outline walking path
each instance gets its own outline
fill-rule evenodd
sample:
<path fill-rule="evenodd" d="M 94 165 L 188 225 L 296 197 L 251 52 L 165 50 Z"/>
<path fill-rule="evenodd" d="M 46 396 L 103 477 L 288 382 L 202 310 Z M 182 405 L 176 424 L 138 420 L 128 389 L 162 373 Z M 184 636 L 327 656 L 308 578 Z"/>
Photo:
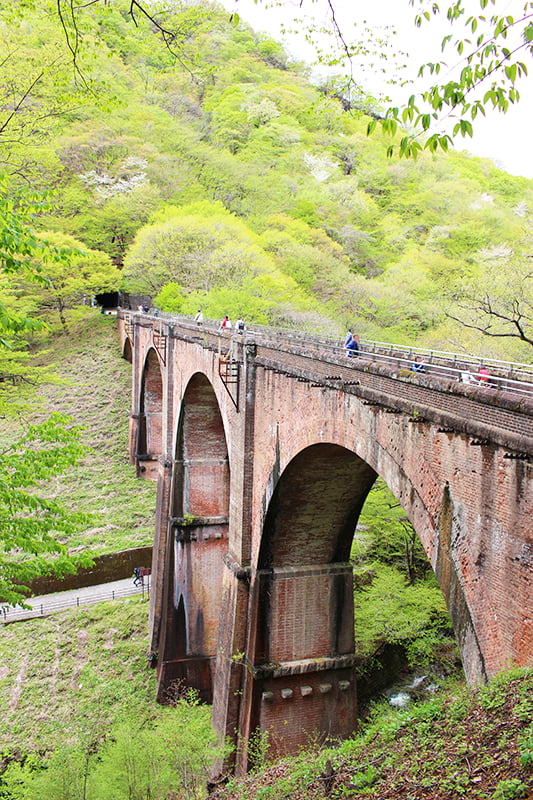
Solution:
<path fill-rule="evenodd" d="M 113 582 L 45 595 L 28 598 L 27 603 L 32 608 L 24 609 L 19 606 L 0 609 L 0 622 L 5 623 L 45 616 L 74 607 L 79 607 L 97 603 L 103 601 L 118 599 L 142 593 L 143 598 L 149 596 L 149 579 L 141 586 L 134 585 L 131 577 Z"/>

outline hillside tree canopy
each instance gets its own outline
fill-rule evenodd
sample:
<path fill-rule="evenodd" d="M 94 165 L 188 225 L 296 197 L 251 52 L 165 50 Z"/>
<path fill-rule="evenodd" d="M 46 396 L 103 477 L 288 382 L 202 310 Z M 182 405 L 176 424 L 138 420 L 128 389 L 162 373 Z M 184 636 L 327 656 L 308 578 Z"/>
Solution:
<path fill-rule="evenodd" d="M 520 99 L 519 81 L 528 75 L 527 61 L 533 54 L 533 0 L 517 4 L 515 13 L 509 13 L 509 4 L 501 0 L 456 0 L 442 4 L 429 0 L 404 0 L 415 9 L 414 25 L 420 29 L 434 17 L 446 18 L 448 30 L 441 43 L 442 53 L 453 51 L 454 58 L 459 57 L 459 68 L 450 72 L 438 53 L 433 61 L 420 65 L 419 75 L 431 75 L 432 84 L 419 95 L 413 94 L 404 107 L 391 106 L 383 113 L 374 114 L 367 127 L 371 133 L 378 123 L 384 132 L 393 135 L 406 125 L 415 131 L 402 136 L 398 145 L 389 145 L 389 155 L 397 152 L 402 156 L 415 157 L 421 149 L 447 150 L 457 136 L 472 136 L 476 118 L 491 108 L 504 112 Z M 115 0 L 136 26 L 143 20 L 152 26 L 172 53 L 182 60 L 189 31 L 170 22 L 164 9 L 136 0 Z M 75 62 L 78 57 L 83 29 L 82 17 L 84 6 L 76 6 L 72 0 L 58 0 L 57 9 L 67 44 Z M 339 52 L 337 61 L 350 63 L 355 53 L 368 50 L 368 44 L 351 40 L 339 25 L 336 15 L 337 0 L 327 0 L 330 16 L 330 29 L 337 41 Z M 432 130 L 450 115 L 457 118 L 452 133 Z M 351 74 L 347 93 L 354 88 L 355 82 Z M 303 0 L 300 6 L 310 5 L 312 0 Z M 238 15 L 236 11 L 231 18 L 238 23 Z M 284 6 L 284 0 L 278 0 L 279 5 Z"/>

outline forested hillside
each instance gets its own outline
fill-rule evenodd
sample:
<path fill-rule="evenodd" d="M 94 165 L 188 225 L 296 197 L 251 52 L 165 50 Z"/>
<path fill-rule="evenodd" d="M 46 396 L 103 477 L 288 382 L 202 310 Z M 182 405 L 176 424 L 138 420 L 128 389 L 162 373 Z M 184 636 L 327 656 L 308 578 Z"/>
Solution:
<path fill-rule="evenodd" d="M 307 66 L 292 61 L 278 43 L 236 20 L 215 3 L 171 3 L 165 9 L 165 23 L 180 33 L 176 48 L 165 45 L 158 30 L 143 17 L 134 26 L 125 5 L 92 2 L 82 7 L 83 29 L 75 30 L 51 0 L 20 0 L 0 8 L 0 398 L 3 444 L 0 467 L 0 599 L 15 602 L 28 576 L 77 568 L 76 557 L 146 543 L 151 536 L 155 484 L 136 480 L 126 453 L 129 366 L 119 358 L 113 321 L 88 308 L 95 294 L 117 290 L 150 295 L 158 308 L 214 317 L 242 315 L 246 320 L 341 334 L 349 324 L 363 337 L 531 361 L 533 182 L 502 173 L 490 162 L 454 152 L 410 160 L 387 159 L 388 139 L 366 135 L 368 117 L 328 82 L 313 86 Z M 378 482 L 361 515 L 353 549 L 360 705 L 367 704 L 384 648 L 394 648 L 403 664 L 451 683 L 451 694 L 401 712 L 371 707 L 359 735 L 334 751 L 313 742 L 302 758 L 268 769 L 268 741 L 258 741 L 255 762 L 262 781 L 229 785 L 224 797 L 380 796 L 512 798 L 530 792 L 533 757 L 530 671 L 473 696 L 456 685 L 457 656 L 443 599 L 412 526 L 383 482 Z M 0 655 L 1 751 L 0 796 L 12 800 L 202 797 L 216 755 L 206 708 L 176 692 L 176 711 L 154 707 L 154 674 L 146 667 L 146 605 L 133 600 L 4 627 Z M 38 429 L 29 423 L 57 410 L 72 415 Z"/>
<path fill-rule="evenodd" d="M 244 315 L 249 320 L 314 328 L 337 333 L 350 323 L 363 336 L 530 361 L 532 344 L 519 341 L 521 326 L 528 338 L 532 302 L 528 258 L 531 252 L 533 182 L 500 172 L 492 163 L 455 152 L 409 160 L 387 159 L 385 139 L 366 136 L 368 118 L 326 85 L 312 86 L 305 66 L 291 61 L 278 43 L 241 23 L 233 24 L 227 12 L 215 4 L 174 5 L 174 25 L 182 33 L 178 59 L 145 22 L 135 27 L 117 7 L 95 5 L 84 10 L 84 35 L 74 69 L 57 16 L 40 3 L 3 8 L 0 17 L 0 35 L 4 51 L 4 109 L 3 113 L 2 158 L 8 188 L 24 185 L 51 192 L 55 207 L 37 216 L 42 235 L 57 247 L 80 248 L 75 279 L 59 265 L 53 275 L 53 287 L 4 282 L 5 305 L 31 314 L 58 312 L 65 325 L 69 307 L 95 292 L 117 288 L 150 294 L 160 308 L 192 313 L 200 306 L 209 317 Z M 487 338 L 455 319 L 511 335 Z"/>

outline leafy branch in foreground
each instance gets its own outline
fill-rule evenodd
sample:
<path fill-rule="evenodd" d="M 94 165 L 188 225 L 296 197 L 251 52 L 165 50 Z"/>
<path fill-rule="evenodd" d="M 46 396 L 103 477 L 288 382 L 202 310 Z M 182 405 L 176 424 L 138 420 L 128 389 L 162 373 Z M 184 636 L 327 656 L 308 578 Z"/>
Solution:
<path fill-rule="evenodd" d="M 462 32 L 455 40 L 450 32 L 442 39 L 441 52 L 452 47 L 459 62 L 450 66 L 440 59 L 426 63 L 419 68 L 419 77 L 431 76 L 431 86 L 418 94 L 412 94 L 406 104 L 390 106 L 383 111 L 374 111 L 367 130 L 370 135 L 378 126 L 386 135 L 393 136 L 403 130 L 400 140 L 388 147 L 388 154 L 415 158 L 422 149 L 447 151 L 457 137 L 472 136 L 477 115 L 485 116 L 488 108 L 504 113 L 521 98 L 517 82 L 527 76 L 528 68 L 523 57 L 533 56 L 533 2 L 529 0 L 521 5 L 517 14 L 509 13 L 509 2 L 504 4 L 503 0 L 478 0 L 480 13 L 469 13 L 465 7 L 466 0 L 455 0 L 442 9 L 434 0 L 409 0 L 410 6 L 420 6 L 414 18 L 414 25 L 418 28 L 434 17 L 445 15 L 449 29 L 462 25 Z M 349 40 L 337 17 L 335 0 L 326 0 L 329 16 L 328 26 L 320 28 L 319 33 L 332 35 L 336 44 L 337 55 L 329 55 L 313 40 L 319 63 L 329 67 L 345 65 L 348 73 L 342 95 L 359 97 L 361 89 L 354 77 L 366 69 L 387 74 L 387 85 L 400 83 L 401 64 L 390 70 L 390 54 L 385 55 L 385 49 L 391 45 L 386 34 L 380 40 L 378 31 L 366 28 L 356 41 Z M 434 131 L 436 125 L 443 126 L 449 119 L 456 120 L 450 130 Z M 308 24 L 305 37 L 310 41 L 317 28 Z M 501 13 L 486 14 L 486 8 L 504 6 Z M 361 64 L 354 70 L 355 58 L 361 59 Z M 359 109 L 357 100 L 351 107 Z M 285 0 L 278 0 L 280 6 Z"/>
<path fill-rule="evenodd" d="M 33 226 L 37 218 L 53 209 L 52 201 L 46 194 L 34 192 L 27 189 L 14 189 L 6 177 L 0 174 L 0 271 L 8 280 L 14 276 L 18 279 L 25 278 L 43 288 L 51 287 L 52 283 L 47 271 L 57 270 L 57 265 L 61 265 L 65 271 L 75 258 L 85 256 L 78 247 L 60 246 L 36 232 Z M 0 301 L 0 333 L 19 334 L 33 330 L 42 330 L 45 326 L 42 321 L 15 313 Z M 12 347 L 5 339 L 0 344 L 6 347 Z"/>
<path fill-rule="evenodd" d="M 88 520 L 86 515 L 74 513 L 56 501 L 38 495 L 35 491 L 42 483 L 64 472 L 74 465 L 85 452 L 79 441 L 80 429 L 71 425 L 71 419 L 59 414 L 53 414 L 44 422 L 26 426 L 19 438 L 0 451 L 0 603 L 13 604 L 20 603 L 28 592 L 23 585 L 36 576 L 51 574 L 61 575 L 75 572 L 78 566 L 89 566 L 92 562 L 88 554 L 69 556 L 65 546 L 55 538 L 69 533 Z"/>
<path fill-rule="evenodd" d="M 380 122 L 383 132 L 394 135 L 399 126 L 412 125 L 417 132 L 405 136 L 400 140 L 398 151 L 400 156 L 415 157 L 422 148 L 434 152 L 439 148 L 446 151 L 457 136 L 472 136 L 477 115 L 485 116 L 487 107 L 506 113 L 510 105 L 518 102 L 520 98 L 517 81 L 527 76 L 528 69 L 522 55 L 533 55 L 533 2 L 526 2 L 517 16 L 508 14 L 508 3 L 502 14 L 485 15 L 484 11 L 489 6 L 497 6 L 500 0 L 479 0 L 481 13 L 468 15 L 464 7 L 464 0 L 456 0 L 447 8 L 446 16 L 450 26 L 462 21 L 464 34 L 453 41 L 453 47 L 461 61 L 446 72 L 450 77 L 442 82 L 438 80 L 420 95 L 411 95 L 405 107 L 390 107 Z M 426 0 L 409 0 L 411 5 L 420 4 L 423 10 L 414 17 L 417 28 L 441 12 L 439 6 Z M 443 60 L 421 65 L 419 72 L 419 78 L 427 72 L 435 79 L 447 65 Z M 436 124 L 442 124 L 449 118 L 457 119 L 451 132 L 435 132 L 422 139 Z M 447 34 L 442 41 L 443 52 L 452 42 L 452 34 Z M 369 125 L 369 133 L 375 128 L 377 121 L 373 119 Z M 389 149 L 389 156 L 396 152 L 393 144 Z"/>

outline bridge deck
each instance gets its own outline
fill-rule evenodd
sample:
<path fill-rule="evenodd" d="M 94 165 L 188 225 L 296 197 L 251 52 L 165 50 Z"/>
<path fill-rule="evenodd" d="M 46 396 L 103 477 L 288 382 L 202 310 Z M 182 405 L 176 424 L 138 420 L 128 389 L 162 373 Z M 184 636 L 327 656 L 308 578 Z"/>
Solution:
<path fill-rule="evenodd" d="M 154 343 L 157 349 L 166 336 L 188 340 L 219 353 L 222 362 L 236 364 L 243 360 L 242 348 L 252 348 L 255 353 L 255 363 L 269 370 L 289 375 L 316 388 L 326 386 L 355 394 L 371 405 L 381 406 L 391 413 L 406 412 L 413 423 L 427 421 L 437 422 L 445 432 L 456 432 L 471 436 L 480 443 L 485 442 L 490 429 L 490 440 L 510 449 L 509 457 L 533 457 L 533 365 L 492 360 L 483 362 L 490 370 L 489 382 L 465 381 L 466 373 L 472 377 L 481 362 L 463 355 L 404 348 L 391 344 L 361 341 L 359 355 L 348 359 L 343 344 L 326 338 L 279 329 L 254 326 L 243 333 L 220 331 L 216 323 L 204 322 L 200 327 L 189 317 L 165 314 L 157 315 L 121 312 L 125 320 L 157 329 Z M 427 355 L 424 361 L 424 372 L 412 371 L 413 360 L 419 354 Z M 227 388 L 231 394 L 237 379 L 232 379 Z"/>

